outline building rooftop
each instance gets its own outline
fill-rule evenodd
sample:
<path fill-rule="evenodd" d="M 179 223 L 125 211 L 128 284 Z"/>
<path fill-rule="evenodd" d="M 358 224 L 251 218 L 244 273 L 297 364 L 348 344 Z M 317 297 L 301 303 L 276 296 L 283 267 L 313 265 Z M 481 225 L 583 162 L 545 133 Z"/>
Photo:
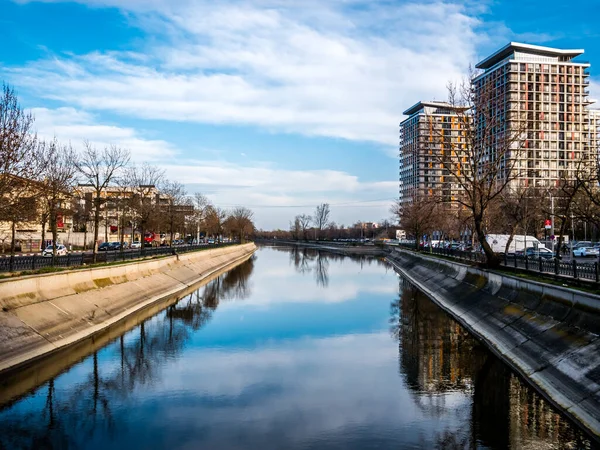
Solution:
<path fill-rule="evenodd" d="M 425 102 L 420 101 L 403 112 L 403 114 L 409 116 L 413 114 L 426 107 L 441 108 L 439 107 L 446 108 L 452 108 L 452 105 L 446 102 L 439 102 L 435 101 Z"/>
<path fill-rule="evenodd" d="M 560 49 L 521 43 L 511 42 L 510 43 L 478 63 L 476 66 L 477 69 L 487 69 L 493 66 L 515 52 L 520 52 L 534 55 L 552 57 L 561 57 L 571 59 L 576 57 L 584 53 L 584 49 Z"/>

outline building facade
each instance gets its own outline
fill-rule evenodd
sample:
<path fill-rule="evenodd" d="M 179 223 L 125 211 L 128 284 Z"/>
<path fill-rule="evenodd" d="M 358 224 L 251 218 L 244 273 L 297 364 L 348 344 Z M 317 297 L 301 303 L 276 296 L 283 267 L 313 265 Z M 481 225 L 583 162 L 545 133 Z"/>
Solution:
<path fill-rule="evenodd" d="M 419 102 L 402 113 L 408 117 L 400 123 L 399 132 L 399 197 L 401 202 L 411 202 L 418 198 L 430 198 L 434 196 L 445 202 L 454 202 L 461 191 L 450 171 L 464 170 L 462 158 L 457 154 L 457 150 L 464 147 L 464 111 L 460 113 L 448 103 L 442 102 Z"/>
<path fill-rule="evenodd" d="M 518 185 L 526 187 L 553 188 L 563 180 L 574 179 L 576 171 L 582 167 L 587 167 L 597 159 L 596 152 L 592 150 L 592 133 L 590 129 L 589 94 L 589 63 L 575 60 L 584 50 L 567 50 L 517 43 L 509 44 L 478 63 L 476 67 L 483 72 L 472 80 L 479 110 L 475 112 L 475 129 L 482 134 L 486 124 L 493 122 L 493 129 L 487 128 L 481 139 L 481 149 L 486 157 L 494 158 L 500 155 L 507 158 L 507 167 L 512 168 L 511 176 Z"/>
<path fill-rule="evenodd" d="M 101 209 L 101 218 L 98 233 L 99 239 L 107 242 L 123 240 L 128 241 L 141 240 L 144 233 L 151 231 L 163 233 L 170 228 L 169 217 L 177 217 L 179 222 L 194 214 L 194 207 L 190 204 L 172 204 L 168 195 L 161 193 L 155 185 L 142 185 L 134 187 L 107 186 L 100 194 L 102 200 Z M 77 231 L 82 231 L 83 226 L 92 233 L 95 189 L 92 185 L 80 184 L 75 189 L 74 196 L 76 214 L 74 223 Z M 153 219 L 146 221 L 144 230 L 141 229 L 142 223 L 141 214 Z M 179 238 L 179 232 L 175 237 Z"/>
<path fill-rule="evenodd" d="M 596 155 L 596 161 L 600 167 L 600 109 L 589 109 L 589 118 L 590 140 L 590 147 L 592 154 Z"/>

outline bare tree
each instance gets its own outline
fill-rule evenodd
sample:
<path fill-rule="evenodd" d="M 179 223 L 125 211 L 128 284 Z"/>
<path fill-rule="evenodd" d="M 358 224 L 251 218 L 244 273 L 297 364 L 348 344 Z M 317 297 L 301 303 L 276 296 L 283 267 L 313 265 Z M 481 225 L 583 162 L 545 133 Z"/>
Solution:
<path fill-rule="evenodd" d="M 32 220 L 31 214 L 35 201 L 31 194 L 33 184 L 42 167 L 37 156 L 38 150 L 37 137 L 32 130 L 34 119 L 31 113 L 25 112 L 21 107 L 15 92 L 8 84 L 3 84 L 0 96 L 0 217 L 7 221 L 11 222 L 11 255 L 15 250 L 15 232 L 17 223 Z"/>
<path fill-rule="evenodd" d="M 254 231 L 254 226 L 253 219 L 254 213 L 249 209 L 245 207 L 235 207 L 230 213 L 228 219 L 230 231 L 236 235 L 239 239 L 240 243 L 245 243 L 246 236 Z"/>
<path fill-rule="evenodd" d="M 488 81 L 472 83 L 474 74 L 471 72 L 469 79 L 464 81 L 460 85 L 448 84 L 448 103 L 457 120 L 460 139 L 455 139 L 445 128 L 431 127 L 434 133 L 434 142 L 447 151 L 435 151 L 432 155 L 436 163 L 442 167 L 444 174 L 458 187 L 460 194 L 452 201 L 469 212 L 474 230 L 485 254 L 488 266 L 495 267 L 500 264 L 500 260 L 486 240 L 486 229 L 487 217 L 491 206 L 498 198 L 520 175 L 517 164 L 525 143 L 526 129 L 527 122 L 515 121 L 508 122 L 497 113 L 500 100 L 495 97 L 494 86 Z M 436 118 L 428 117 L 432 123 Z"/>
<path fill-rule="evenodd" d="M 328 225 L 330 213 L 330 207 L 328 203 L 323 203 L 319 205 L 315 208 L 314 223 L 316 228 L 319 232 L 319 238 L 322 231 Z"/>
<path fill-rule="evenodd" d="M 166 180 L 160 190 L 161 194 L 161 199 L 164 203 L 161 204 L 161 211 L 164 215 L 163 217 L 168 228 L 170 236 L 170 244 L 172 247 L 176 227 L 182 225 L 185 214 L 187 194 L 184 185 L 178 182 Z"/>
<path fill-rule="evenodd" d="M 76 168 L 79 173 L 93 189 L 93 206 L 94 240 L 93 258 L 96 262 L 98 234 L 102 207 L 106 202 L 106 198 L 102 196 L 106 189 L 115 178 L 119 175 L 119 171 L 129 162 L 130 156 L 128 151 L 113 145 L 106 147 L 100 151 L 87 140 L 84 144 L 84 149 L 79 159 L 76 163 Z"/>
<path fill-rule="evenodd" d="M 442 208 L 439 202 L 425 197 L 418 197 L 408 201 L 396 201 L 389 210 L 397 219 L 400 226 L 404 230 L 415 239 L 415 249 L 418 250 L 420 241 L 424 234 L 428 234 L 435 230 L 440 222 Z"/>
<path fill-rule="evenodd" d="M 505 253 L 508 253 L 515 235 L 520 229 L 525 235 L 536 220 L 540 220 L 542 212 L 540 200 L 542 194 L 537 188 L 533 187 L 516 186 L 514 188 L 505 190 L 498 198 L 497 202 L 490 206 L 489 216 L 488 214 L 490 224 L 486 228 L 494 232 L 498 232 L 509 236 L 505 247 Z"/>
<path fill-rule="evenodd" d="M 57 237 L 58 231 L 57 227 L 59 216 L 63 217 L 71 211 L 70 205 L 71 205 L 70 197 L 75 179 L 76 169 L 75 164 L 76 158 L 75 153 L 70 145 L 61 145 L 55 137 L 53 140 L 42 145 L 43 151 L 42 153 L 44 170 L 41 174 L 38 194 L 43 204 L 43 210 L 47 215 L 52 236 L 53 246 L 53 260 L 56 256 Z"/>
<path fill-rule="evenodd" d="M 298 216 L 296 216 L 293 221 L 294 222 L 290 221 L 290 232 L 292 239 L 297 240 L 301 239 L 300 238 L 302 229 L 301 228 L 300 220 Z"/>
<path fill-rule="evenodd" d="M 131 194 L 129 198 L 129 208 L 131 213 L 132 225 L 132 235 L 135 235 L 135 230 L 139 228 L 140 232 L 140 240 L 143 241 L 144 233 L 152 228 L 158 231 L 159 211 L 156 198 L 157 188 L 164 181 L 164 171 L 155 166 L 145 163 L 140 166 L 132 165 L 126 168 L 123 178 L 123 183 L 131 188 Z"/>
<path fill-rule="evenodd" d="M 215 239 L 220 240 L 220 237 L 223 231 L 223 224 L 227 216 L 226 212 L 220 208 L 213 205 L 209 205 L 206 207 L 206 211 L 205 220 L 206 230 L 208 234 L 213 236 Z"/>
<path fill-rule="evenodd" d="M 600 203 L 598 196 L 596 184 L 596 175 L 592 173 L 583 161 L 578 161 L 576 168 L 576 177 L 569 176 L 567 171 L 563 171 L 557 187 L 550 192 L 556 198 L 554 213 L 555 218 L 560 224 L 558 235 L 557 246 L 555 247 L 556 257 L 560 259 L 560 252 L 563 245 L 564 236 L 568 229 L 569 223 L 572 223 L 577 207 L 577 199 L 587 195 L 587 197 L 590 201 Z"/>
<path fill-rule="evenodd" d="M 206 218 L 207 207 L 211 204 L 207 197 L 200 193 L 196 192 L 193 199 L 194 213 L 194 219 L 196 226 L 196 238 L 198 243 L 200 241 L 200 237 L 201 227 L 204 226 L 205 216 Z"/>
<path fill-rule="evenodd" d="M 308 231 L 311 221 L 312 223 L 312 218 L 310 215 L 302 214 L 301 215 L 297 215 L 294 222 L 298 221 L 300 228 L 302 232 L 303 239 L 306 240 L 308 239 Z"/>

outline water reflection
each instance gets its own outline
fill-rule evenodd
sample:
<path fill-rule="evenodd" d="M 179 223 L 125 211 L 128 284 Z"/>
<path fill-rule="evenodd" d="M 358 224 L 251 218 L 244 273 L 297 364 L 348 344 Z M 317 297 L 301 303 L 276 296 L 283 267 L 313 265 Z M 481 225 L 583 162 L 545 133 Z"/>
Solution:
<path fill-rule="evenodd" d="M 339 262 L 345 260 L 350 260 L 359 263 L 361 268 L 365 265 L 376 265 L 388 270 L 389 266 L 382 259 L 367 255 L 346 255 L 329 251 L 297 246 L 293 247 L 272 247 L 273 249 L 289 253 L 291 263 L 298 272 L 302 274 L 313 274 L 317 285 L 325 288 L 329 286 L 329 268 L 330 262 Z"/>
<path fill-rule="evenodd" d="M 258 255 L 136 327 L 19 401 L 4 406 L 0 413 L 0 448 L 99 448 L 320 449 L 421 448 L 458 449 L 585 448 L 590 446 L 584 437 L 436 306 L 407 283 L 398 283 L 398 278 L 382 261 L 368 257 L 345 258 L 341 255 L 309 249 L 263 249 Z"/>
<path fill-rule="evenodd" d="M 487 448 L 492 449 L 560 448 L 571 449 L 592 448 L 592 444 L 585 435 L 561 416 L 540 396 L 509 370 L 506 365 L 484 348 L 459 325 L 407 281 L 401 280 L 400 299 L 391 305 L 390 322 L 391 335 L 399 341 L 399 370 L 412 394 L 413 401 L 428 417 L 437 418 L 454 413 L 456 406 L 456 394 L 472 397 L 471 416 L 468 422 L 452 430 L 446 429 L 438 432 L 434 440 L 436 448 L 453 449 Z"/>
<path fill-rule="evenodd" d="M 242 300 L 251 294 L 249 279 L 253 271 L 255 257 L 248 260 L 177 303 L 167 308 L 166 313 L 141 323 L 139 327 L 110 344 L 105 350 L 118 353 L 118 358 L 101 362 L 98 350 L 89 358 L 73 368 L 76 373 L 77 382 L 72 384 L 67 380 L 61 380 L 61 396 L 56 395 L 55 378 L 50 380 L 24 401 L 14 404 L 12 414 L 0 410 L 0 449 L 38 448 L 51 449 L 84 448 L 89 440 L 100 433 L 112 439 L 122 430 L 122 424 L 115 419 L 114 404 L 121 404 L 139 389 L 151 385 L 160 379 L 160 373 L 166 359 L 172 360 L 178 357 L 193 332 L 206 324 L 221 301 Z M 118 367 L 113 366 L 118 361 Z"/>

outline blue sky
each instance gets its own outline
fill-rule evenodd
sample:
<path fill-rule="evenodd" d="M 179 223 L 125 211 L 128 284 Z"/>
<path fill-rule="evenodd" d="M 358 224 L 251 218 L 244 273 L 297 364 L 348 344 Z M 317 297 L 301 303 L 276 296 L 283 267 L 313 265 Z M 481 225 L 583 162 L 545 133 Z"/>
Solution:
<path fill-rule="evenodd" d="M 285 228 L 296 213 L 311 213 L 319 202 L 330 202 L 334 222 L 348 225 L 358 220 L 371 221 L 389 217 L 389 206 L 397 194 L 397 140 L 402 111 L 419 100 L 444 100 L 447 81 L 460 79 L 471 65 L 510 41 L 570 48 L 585 48 L 584 60 L 592 62 L 592 95 L 600 97 L 594 62 L 600 62 L 599 0 L 588 1 L 583 15 L 580 8 L 567 9 L 561 0 L 522 1 L 284 0 L 96 0 L 60 1 L 0 0 L 0 32 L 3 38 L 0 53 L 0 78 L 14 85 L 25 107 L 34 110 L 38 134 L 71 142 L 77 148 L 85 138 L 100 146 L 112 143 L 131 149 L 134 161 L 147 161 L 165 168 L 168 177 L 185 183 L 190 193 L 203 192 L 219 206 L 249 205 L 254 211 L 258 228 Z"/>

